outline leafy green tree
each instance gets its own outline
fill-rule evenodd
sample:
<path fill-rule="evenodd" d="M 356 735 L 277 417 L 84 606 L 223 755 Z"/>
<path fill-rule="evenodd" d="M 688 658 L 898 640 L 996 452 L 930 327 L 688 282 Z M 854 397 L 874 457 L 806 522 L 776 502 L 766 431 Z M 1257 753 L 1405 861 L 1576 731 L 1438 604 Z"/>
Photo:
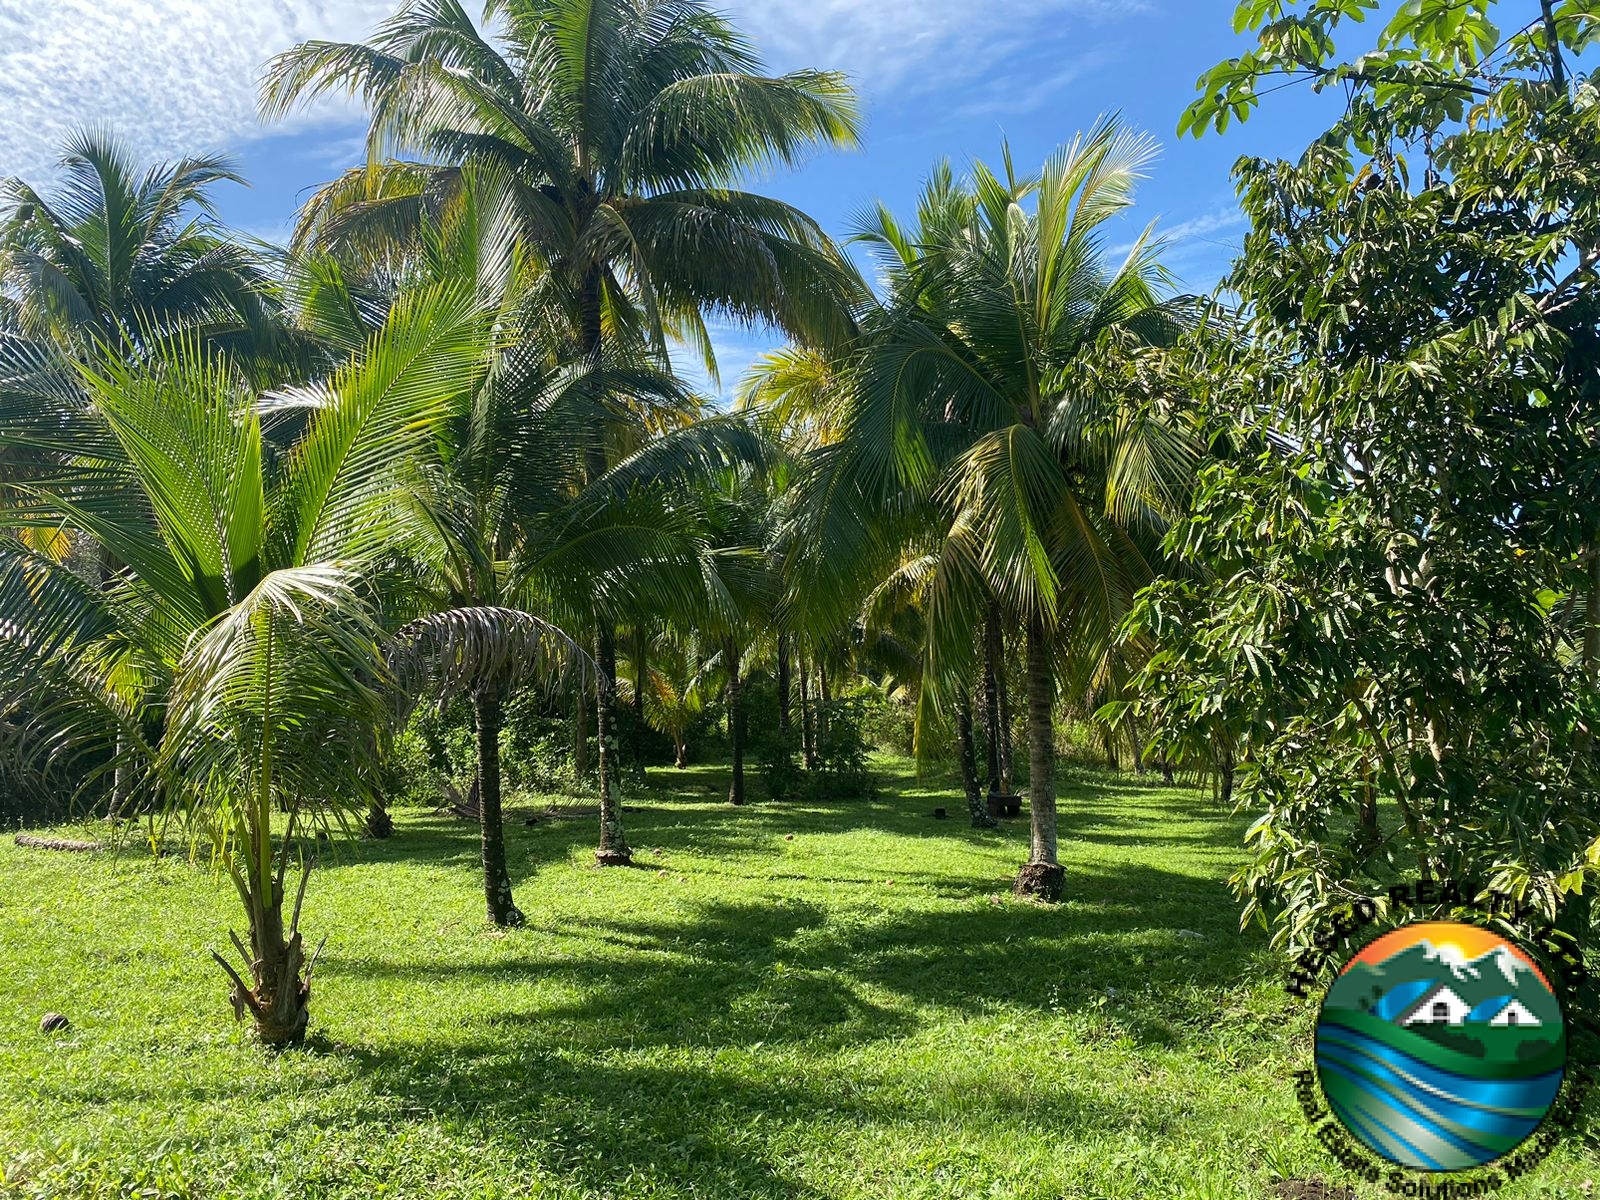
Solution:
<path fill-rule="evenodd" d="M 306 432 L 276 465 L 267 449 L 254 389 L 229 365 L 187 338 L 135 366 L 111 356 L 84 373 L 83 386 L 54 397 L 0 390 L 0 444 L 36 453 L 2 516 L 6 528 L 59 527 L 93 536 L 118 563 L 100 588 L 83 581 L 58 560 L 10 536 L 0 542 L 0 692 L 5 710 L 26 720 L 27 737 L 7 750 L 27 758 L 97 756 L 106 768 L 127 765 L 136 786 L 185 823 L 235 885 L 247 916 L 249 944 L 234 936 L 244 971 L 216 956 L 230 978 L 236 1014 L 249 1013 L 266 1043 L 296 1043 L 306 1031 L 313 957 L 306 954 L 299 923 L 309 863 L 285 920 L 285 879 L 306 828 L 338 821 L 371 792 L 391 701 L 372 569 L 387 552 L 404 483 L 398 467 L 421 449 L 483 377 L 491 329 L 470 290 L 438 288 L 406 297 L 363 353 L 334 375 Z M 274 838 L 274 812 L 287 814 Z"/>
<path fill-rule="evenodd" d="M 561 362 L 647 347 L 664 360 L 673 337 L 697 348 L 714 368 L 702 315 L 715 310 L 746 320 L 771 320 L 803 340 L 836 339 L 850 331 L 845 302 L 859 294 L 860 282 L 815 223 L 790 206 L 733 187 L 750 169 L 795 162 L 814 147 L 854 145 L 857 125 L 853 96 L 841 76 L 812 70 L 764 77 L 750 44 L 700 0 L 490 0 L 483 15 L 497 36 L 487 40 L 456 0 L 413 0 L 379 29 L 370 44 L 308 42 L 273 60 L 264 83 L 262 108 L 269 118 L 330 90 L 359 95 L 369 107 L 368 165 L 329 185 L 306 206 L 296 240 L 377 265 L 403 258 L 430 216 L 448 221 L 459 204 L 465 167 L 496 183 L 519 245 L 545 265 L 540 302 L 567 312 Z M 617 785 L 614 617 L 597 612 L 594 623 L 603 862 L 626 862 Z M 596 482 L 618 459 L 615 413 L 625 404 L 600 403 L 586 435 L 586 480 Z M 390 154 L 414 154 L 417 161 L 389 161 Z"/>
<path fill-rule="evenodd" d="M 1589 897 L 1600 858 L 1594 733 L 1600 665 L 1600 446 L 1597 441 L 1600 220 L 1596 80 L 1573 70 L 1597 29 L 1587 5 L 1423 1 L 1402 6 L 1358 59 L 1336 56 L 1333 36 L 1375 3 L 1241 4 L 1236 22 L 1259 33 L 1258 48 L 1209 72 L 1184 123 L 1198 132 L 1249 114 L 1268 79 L 1287 77 L 1346 92 L 1337 120 L 1296 162 L 1242 159 L 1235 172 L 1251 230 L 1226 284 L 1240 297 L 1242 338 L 1195 345 L 1185 357 L 1189 392 L 1208 398 L 1211 427 L 1251 449 L 1209 467 L 1190 519 L 1173 531 L 1170 546 L 1200 568 L 1193 580 L 1160 582 L 1143 598 L 1135 625 L 1162 644 L 1146 674 L 1143 707 L 1189 743 L 1220 736 L 1239 748 L 1241 805 L 1259 814 L 1250 836 L 1256 858 L 1236 879 L 1249 918 L 1275 919 L 1280 941 L 1303 946 L 1327 917 L 1397 871 L 1509 890 L 1580 937 L 1592 927 Z"/>
<path fill-rule="evenodd" d="M 924 192 L 914 229 L 881 209 L 863 235 L 882 250 L 892 290 L 883 311 L 867 320 L 858 348 L 843 369 L 834 442 L 813 455 L 809 484 L 820 517 L 810 544 L 834 561 L 882 561 L 882 546 L 933 532 L 934 544 L 921 585 L 927 596 L 924 704 L 947 702 L 970 684 L 977 636 L 993 599 L 1025 629 L 1033 847 L 1016 883 L 1018 892 L 1055 899 L 1060 893 L 1054 773 L 1054 709 L 1059 683 L 1100 663 L 1134 594 L 1160 566 L 1159 540 L 1166 514 L 1180 508 L 1199 451 L 1182 419 L 1143 393 L 1149 354 L 1173 341 L 1185 323 L 1186 304 L 1168 298 L 1155 244 L 1142 236 L 1121 262 L 1110 261 L 1101 244 L 1105 223 L 1131 207 L 1134 185 L 1154 146 L 1107 122 L 1050 157 L 1037 179 L 978 166 L 966 182 L 940 167 Z"/>

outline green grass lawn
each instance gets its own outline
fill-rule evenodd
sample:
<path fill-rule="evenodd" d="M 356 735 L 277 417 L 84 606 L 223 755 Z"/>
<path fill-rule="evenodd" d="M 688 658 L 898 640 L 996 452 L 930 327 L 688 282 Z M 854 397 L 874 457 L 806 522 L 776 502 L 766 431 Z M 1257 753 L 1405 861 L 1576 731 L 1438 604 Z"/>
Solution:
<path fill-rule="evenodd" d="M 0 1194 L 100 1197 L 930 1197 L 1279 1197 L 1286 1179 L 1347 1178 L 1307 1133 L 1293 1098 L 1291 1072 L 1309 1064 L 1311 1013 L 1284 997 L 1280 964 L 1257 935 L 1241 935 L 1225 879 L 1240 858 L 1241 822 L 1219 815 L 1206 795 L 1106 775 L 1068 775 L 1063 790 L 1067 901 L 1054 909 L 1010 899 L 1009 879 L 1026 852 L 1023 822 L 995 834 L 966 829 L 954 792 L 897 774 L 879 801 L 728 808 L 716 771 L 658 772 L 627 821 L 642 869 L 595 870 L 592 819 L 510 827 L 512 872 L 529 927 L 503 934 L 484 923 L 474 826 L 403 810 L 392 841 L 337 847 L 312 880 L 305 923 L 312 938 L 331 934 L 316 974 L 312 1042 L 300 1051 L 265 1053 L 230 1016 L 222 977 L 204 949 L 224 945 L 237 902 L 225 882 L 177 857 L 74 855 L 0 846 Z M 1600 1155 L 1572 1142 L 1504 1197 L 1581 1196 L 1600 1175 Z M 70 1031 L 43 1036 L 37 1021 L 49 1009 L 69 1015 Z"/>

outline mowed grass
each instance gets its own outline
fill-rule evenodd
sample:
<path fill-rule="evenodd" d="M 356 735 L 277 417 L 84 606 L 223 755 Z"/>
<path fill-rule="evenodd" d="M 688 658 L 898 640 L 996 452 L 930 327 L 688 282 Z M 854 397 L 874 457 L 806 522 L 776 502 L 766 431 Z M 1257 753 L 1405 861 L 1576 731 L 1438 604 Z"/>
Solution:
<path fill-rule="evenodd" d="M 1010 899 L 1009 879 L 1026 852 L 1025 822 L 993 834 L 966 829 L 954 790 L 913 780 L 902 764 L 888 764 L 891 788 L 877 801 L 727 807 L 718 771 L 657 772 L 626 818 L 639 869 L 594 869 L 592 819 L 510 825 L 511 866 L 528 928 L 503 934 L 484 924 L 474 826 L 403 809 L 392 841 L 333 847 L 312 880 L 304 925 L 329 941 L 317 969 L 310 1045 L 269 1054 L 233 1021 L 209 947 L 224 947 L 237 904 L 225 881 L 179 857 L 56 854 L 0 845 L 0 1195 L 109 1197 L 930 1197 L 1214 1198 L 1279 1196 L 1287 1179 L 1347 1180 L 1298 1116 L 1290 1075 L 1309 1063 L 1311 1012 L 1284 996 L 1281 963 L 1256 935 L 1241 935 L 1225 879 L 1240 859 L 1241 826 L 1200 793 L 1111 776 L 1070 774 L 1063 785 L 1067 901 L 1055 909 Z M 1582 1195 L 1600 1173 L 1595 1151 L 1572 1141 L 1506 1197 Z M 70 1031 L 44 1036 L 37 1021 L 49 1009 L 69 1015 Z"/>

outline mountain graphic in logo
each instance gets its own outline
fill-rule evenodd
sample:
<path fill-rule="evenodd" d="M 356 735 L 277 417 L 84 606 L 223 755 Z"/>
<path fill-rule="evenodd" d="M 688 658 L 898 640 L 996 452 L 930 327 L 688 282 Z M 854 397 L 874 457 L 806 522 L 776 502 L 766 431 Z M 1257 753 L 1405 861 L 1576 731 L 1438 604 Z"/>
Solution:
<path fill-rule="evenodd" d="M 1565 1071 L 1567 1044 L 1562 1011 L 1543 974 L 1525 954 L 1499 936 L 1476 926 L 1450 922 L 1425 922 L 1406 926 L 1378 938 L 1349 962 L 1324 999 L 1316 1030 L 1316 1065 L 1323 1092 L 1335 1117 L 1368 1148 L 1396 1165 L 1423 1171 L 1458 1171 L 1481 1167 L 1505 1156 L 1532 1135 L 1556 1101 Z"/>

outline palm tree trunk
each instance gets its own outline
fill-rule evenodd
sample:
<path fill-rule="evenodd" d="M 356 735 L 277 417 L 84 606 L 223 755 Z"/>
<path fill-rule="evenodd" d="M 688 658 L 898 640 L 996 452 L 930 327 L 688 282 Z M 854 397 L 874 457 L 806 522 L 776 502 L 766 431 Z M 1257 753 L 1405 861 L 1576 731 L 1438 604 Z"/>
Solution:
<path fill-rule="evenodd" d="M 123 736 L 119 734 L 115 741 L 115 750 L 116 764 L 114 768 L 111 798 L 107 816 L 110 820 L 116 820 L 122 817 L 131 789 L 131 770 L 126 760 L 127 744 Z"/>
<path fill-rule="evenodd" d="M 814 707 L 810 702 L 809 691 L 809 668 L 807 658 L 803 651 L 799 656 L 799 692 L 801 723 L 802 761 L 805 769 L 810 772 L 816 768 L 816 745 Z"/>
<path fill-rule="evenodd" d="M 997 712 L 999 724 L 1000 790 L 1003 794 L 1014 794 L 1014 749 L 1012 736 L 1013 718 L 1006 668 L 1005 641 L 1002 633 L 996 638 L 995 659 L 997 698 Z"/>
<path fill-rule="evenodd" d="M 634 775 L 638 781 L 643 782 L 646 776 L 643 754 L 643 736 L 645 728 L 644 691 L 648 677 L 646 661 L 647 646 L 642 624 L 635 628 L 634 677 L 634 690 L 632 708 L 631 746 Z"/>
<path fill-rule="evenodd" d="M 595 853 L 596 861 L 603 866 L 631 865 L 632 855 L 622 829 L 616 716 L 615 711 L 615 630 L 608 619 L 602 619 L 596 638 L 596 701 L 600 814 L 600 843 Z"/>
<path fill-rule="evenodd" d="M 964 687 L 957 695 L 955 709 L 958 759 L 963 788 L 973 828 L 994 828 L 997 823 L 989 814 L 981 791 L 977 773 L 970 697 Z"/>
<path fill-rule="evenodd" d="M 728 721 L 732 761 L 729 802 L 734 805 L 742 805 L 746 802 L 744 762 L 744 714 L 740 647 L 735 639 L 730 638 L 725 644 L 725 656 L 728 673 L 727 689 Z"/>
<path fill-rule="evenodd" d="M 477 690 L 473 697 L 476 739 L 479 824 L 487 915 L 490 922 L 501 927 L 522 925 L 526 919 L 515 904 L 506 863 L 501 790 L 499 746 L 502 713 L 498 690 L 492 683 Z"/>
<path fill-rule="evenodd" d="M 686 768 L 687 764 L 686 751 L 686 744 L 681 730 L 675 730 L 674 734 L 675 756 L 675 767 L 680 770 Z"/>
<path fill-rule="evenodd" d="M 1002 725 L 1000 711 L 998 674 L 1000 670 L 1001 647 L 1000 616 L 998 605 L 991 603 L 985 623 L 983 677 L 984 698 L 983 717 L 987 755 L 987 789 L 990 794 L 1002 793 L 1001 749 Z"/>
<path fill-rule="evenodd" d="M 1235 782 L 1236 764 L 1232 744 L 1224 740 L 1218 748 L 1219 792 L 1219 805 L 1223 807 L 1231 807 Z"/>
<path fill-rule="evenodd" d="M 1048 635 L 1043 617 L 1036 614 L 1029 618 L 1026 649 L 1030 765 L 1029 802 L 1031 822 L 1031 853 L 1029 861 L 1020 869 L 1013 890 L 1017 895 L 1034 897 L 1050 902 L 1059 901 L 1063 886 L 1063 871 L 1058 862 L 1056 801 L 1054 785 L 1054 744 L 1053 715 L 1055 684 Z"/>
<path fill-rule="evenodd" d="M 779 634 L 777 640 L 777 690 L 778 724 L 780 733 L 786 735 L 790 732 L 791 718 L 791 669 L 788 634 Z"/>
<path fill-rule="evenodd" d="M 575 781 L 580 783 L 587 774 L 589 769 L 588 736 L 588 722 L 589 700 L 584 694 L 584 690 L 580 685 L 576 692 L 576 701 L 574 713 L 574 752 L 573 765 Z"/>
<path fill-rule="evenodd" d="M 615 696 L 615 628 L 609 616 L 598 615 L 596 639 L 596 727 L 601 831 L 595 860 L 603 866 L 630 865 L 632 856 L 622 829 Z M 579 333 L 581 350 L 589 359 L 598 360 L 602 346 L 602 274 L 599 264 L 591 261 L 583 267 L 579 282 Z M 585 458 L 586 482 L 592 484 L 604 476 L 608 467 L 603 418 L 597 418 L 590 428 Z"/>
<path fill-rule="evenodd" d="M 818 756 L 825 754 L 828 745 L 830 716 L 832 699 L 825 662 L 819 658 L 817 665 L 818 699 L 816 711 L 814 741 L 816 742 L 813 755 Z"/>

